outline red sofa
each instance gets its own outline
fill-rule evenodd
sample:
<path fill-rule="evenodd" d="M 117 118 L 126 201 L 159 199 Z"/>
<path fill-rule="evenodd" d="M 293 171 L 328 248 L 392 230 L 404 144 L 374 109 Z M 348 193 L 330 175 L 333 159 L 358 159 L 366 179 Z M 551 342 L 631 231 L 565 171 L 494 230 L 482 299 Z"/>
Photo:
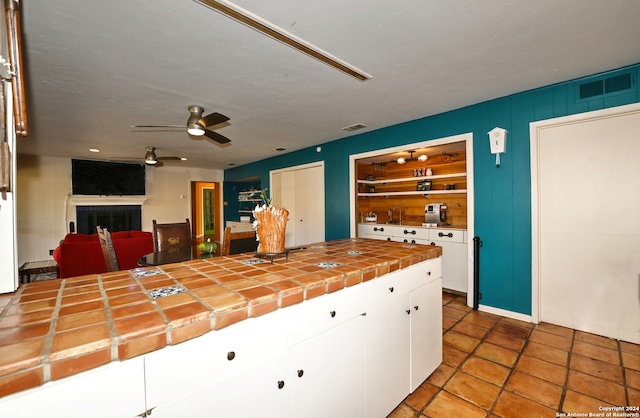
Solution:
<path fill-rule="evenodd" d="M 92 235 L 69 233 L 54 251 L 53 257 L 60 267 L 60 278 L 64 278 L 99 273 L 108 272 L 97 234 Z M 154 252 L 152 233 L 143 231 L 120 231 L 111 233 L 112 239 L 120 269 L 126 270 L 138 267 L 137 262 L 143 255 Z"/>

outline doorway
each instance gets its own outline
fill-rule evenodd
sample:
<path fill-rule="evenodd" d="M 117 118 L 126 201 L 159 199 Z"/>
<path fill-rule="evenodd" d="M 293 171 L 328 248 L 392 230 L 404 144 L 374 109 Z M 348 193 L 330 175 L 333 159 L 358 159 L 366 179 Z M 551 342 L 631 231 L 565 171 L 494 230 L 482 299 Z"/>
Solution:
<path fill-rule="evenodd" d="M 196 244 L 208 240 L 219 243 L 221 242 L 221 232 L 219 227 L 222 223 L 221 214 L 222 216 L 221 203 L 221 184 L 218 182 L 191 182 L 192 194 L 192 210 L 193 228 L 196 238 Z"/>
<path fill-rule="evenodd" d="M 637 248 L 640 237 L 640 218 L 637 214 L 640 198 L 637 192 L 637 180 L 640 176 L 640 167 L 637 163 L 637 157 L 640 153 L 640 143 L 637 139 L 637 128 L 640 124 L 640 105 L 636 104 L 543 121 L 531 124 L 532 235 L 532 318 L 534 322 L 546 322 L 640 344 L 640 253 Z"/>

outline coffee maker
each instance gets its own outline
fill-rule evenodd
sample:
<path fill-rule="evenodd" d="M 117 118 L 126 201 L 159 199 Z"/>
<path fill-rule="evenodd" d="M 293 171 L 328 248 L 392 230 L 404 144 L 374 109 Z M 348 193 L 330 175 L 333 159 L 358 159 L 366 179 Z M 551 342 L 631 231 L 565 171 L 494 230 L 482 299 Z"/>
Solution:
<path fill-rule="evenodd" d="M 425 222 L 424 226 L 428 226 L 433 227 L 441 226 L 446 223 L 447 211 L 447 206 L 443 203 L 431 203 L 426 205 L 425 206 Z"/>

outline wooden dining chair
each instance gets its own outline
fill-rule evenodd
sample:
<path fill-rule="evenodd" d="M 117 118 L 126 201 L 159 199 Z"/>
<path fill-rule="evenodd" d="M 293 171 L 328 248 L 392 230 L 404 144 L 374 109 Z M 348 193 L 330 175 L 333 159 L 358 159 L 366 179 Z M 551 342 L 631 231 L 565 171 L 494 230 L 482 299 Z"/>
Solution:
<path fill-rule="evenodd" d="M 224 233 L 224 237 L 222 253 L 224 255 L 229 255 L 247 252 L 256 252 L 258 243 L 256 239 L 256 231 L 231 232 L 231 227 L 226 227 Z"/>
<path fill-rule="evenodd" d="M 153 237 L 154 251 L 156 252 L 169 250 L 182 247 L 191 247 L 193 243 L 192 233 L 189 219 L 186 219 L 186 221 L 181 223 L 164 223 L 160 224 L 153 220 Z"/>
<path fill-rule="evenodd" d="M 114 246 L 111 237 L 111 235 L 107 229 L 96 226 L 97 232 L 100 243 L 108 272 L 116 271 L 120 270 Z"/>

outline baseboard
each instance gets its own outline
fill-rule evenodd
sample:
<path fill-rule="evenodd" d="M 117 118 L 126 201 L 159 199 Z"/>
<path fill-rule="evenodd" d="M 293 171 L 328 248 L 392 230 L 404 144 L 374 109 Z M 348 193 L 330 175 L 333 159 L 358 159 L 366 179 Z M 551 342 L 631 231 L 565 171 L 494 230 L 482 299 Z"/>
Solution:
<path fill-rule="evenodd" d="M 497 308 L 484 305 L 479 305 L 478 309 L 483 312 L 485 312 L 501 316 L 526 322 L 533 323 L 532 316 L 520 313 Z"/>

